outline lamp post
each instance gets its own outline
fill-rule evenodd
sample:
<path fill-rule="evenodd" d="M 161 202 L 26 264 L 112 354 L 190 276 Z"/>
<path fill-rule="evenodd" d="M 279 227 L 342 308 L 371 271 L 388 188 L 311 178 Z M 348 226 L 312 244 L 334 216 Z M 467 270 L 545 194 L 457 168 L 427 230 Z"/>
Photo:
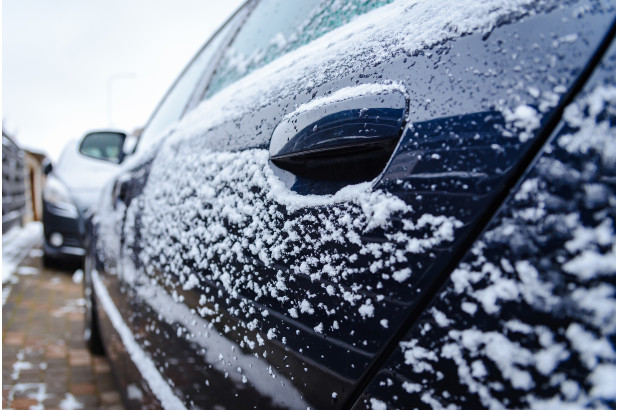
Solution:
<path fill-rule="evenodd" d="M 132 79 L 137 75 L 132 72 L 118 72 L 112 74 L 108 76 L 106 85 L 107 99 L 107 119 L 108 125 L 111 129 L 113 126 L 113 118 L 112 120 L 113 112 L 113 86 L 116 81 L 122 79 Z"/>

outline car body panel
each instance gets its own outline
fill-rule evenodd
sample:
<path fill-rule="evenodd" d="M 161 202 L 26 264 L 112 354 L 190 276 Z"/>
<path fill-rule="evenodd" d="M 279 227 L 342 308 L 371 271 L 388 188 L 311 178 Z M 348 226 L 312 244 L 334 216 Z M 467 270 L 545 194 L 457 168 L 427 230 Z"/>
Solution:
<path fill-rule="evenodd" d="M 84 213 L 98 201 L 101 188 L 119 171 L 119 165 L 115 163 L 87 157 L 79 152 L 79 141 L 76 140 L 68 144 L 53 171 L 54 175 L 60 179 L 66 185 L 79 209 Z"/>
<path fill-rule="evenodd" d="M 433 2 L 401 3 L 381 7 L 259 69 L 204 101 L 177 124 L 166 139 L 126 165 L 125 173 L 109 187 L 95 221 L 93 251 L 99 268 L 97 275 L 139 345 L 187 407 L 317 407 L 340 407 L 351 400 L 356 387 L 387 348 L 408 329 L 418 308 L 445 273 L 457 253 L 470 245 L 487 215 L 515 181 L 524 163 L 548 137 L 548 128 L 579 81 L 611 25 L 615 11 L 612 6 L 584 10 L 584 3 L 535 6 L 516 2 L 502 7 L 463 5 L 462 14 L 471 18 L 445 25 Z M 403 87 L 409 103 L 407 125 L 384 171 L 373 180 L 341 189 L 333 195 L 322 195 L 321 181 L 306 184 L 301 193 L 292 191 L 277 177 L 268 152 L 271 135 L 284 117 L 304 105 L 347 89 L 358 90 L 369 84 Z M 119 357 L 127 383 L 139 376 L 119 346 Z M 143 397 L 159 398 L 152 386 L 142 383 Z M 116 328 L 102 317 L 105 335 L 112 335 Z"/>
<path fill-rule="evenodd" d="M 450 406 L 473 408 L 523 408 L 614 407 L 615 397 L 615 214 L 616 155 L 615 150 L 615 41 L 590 80 L 569 107 L 542 153 L 438 294 L 412 327 L 358 401 L 355 408 L 446 408 Z"/>
<path fill-rule="evenodd" d="M 83 222 L 78 213 L 74 212 L 68 214 L 66 210 L 57 207 L 44 201 L 43 213 L 44 227 L 44 236 L 45 240 L 44 245 L 46 254 L 58 257 L 65 255 L 84 256 L 84 251 L 82 239 L 85 232 Z M 62 246 L 52 246 L 50 243 L 50 238 L 53 233 L 60 233 L 63 238 Z"/>

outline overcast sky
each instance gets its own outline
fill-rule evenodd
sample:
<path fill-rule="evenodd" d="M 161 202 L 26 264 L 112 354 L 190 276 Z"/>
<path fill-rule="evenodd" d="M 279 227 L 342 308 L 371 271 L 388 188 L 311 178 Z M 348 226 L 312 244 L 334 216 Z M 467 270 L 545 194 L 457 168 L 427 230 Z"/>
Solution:
<path fill-rule="evenodd" d="M 88 130 L 112 127 L 129 131 L 143 125 L 172 82 L 207 39 L 241 4 L 243 0 L 105 0 L 2 0 L 2 107 L 3 127 L 24 147 L 44 152 L 56 160 L 67 141 L 79 138 Z"/>

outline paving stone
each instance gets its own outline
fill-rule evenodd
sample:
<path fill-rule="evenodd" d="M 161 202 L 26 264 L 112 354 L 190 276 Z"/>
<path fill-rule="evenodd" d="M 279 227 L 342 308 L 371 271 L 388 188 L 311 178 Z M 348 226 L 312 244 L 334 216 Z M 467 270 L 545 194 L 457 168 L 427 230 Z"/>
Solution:
<path fill-rule="evenodd" d="M 98 405 L 99 401 L 98 397 L 94 395 L 82 395 L 80 396 L 76 395 L 75 397 L 76 401 L 77 401 L 84 405 L 85 408 L 92 408 Z"/>
<path fill-rule="evenodd" d="M 105 391 L 113 389 L 116 387 L 114 379 L 111 375 L 109 377 L 101 378 L 97 378 L 96 381 L 97 386 L 100 391 Z"/>
<path fill-rule="evenodd" d="M 121 402 L 121 397 L 118 391 L 106 391 L 101 393 L 100 392 L 100 397 L 103 404 L 105 405 L 120 404 Z"/>
<path fill-rule="evenodd" d="M 64 384 L 68 383 L 69 379 L 69 377 L 68 373 L 46 373 L 44 376 L 43 381 L 48 384 L 56 383 L 57 384 Z"/>
<path fill-rule="evenodd" d="M 64 381 L 54 382 L 45 382 L 46 388 L 46 392 L 49 393 L 58 394 L 62 394 L 64 398 L 64 394 L 68 392 L 68 382 L 69 381 L 65 380 Z"/>
<path fill-rule="evenodd" d="M 14 359 L 21 347 L 19 346 L 7 346 L 3 344 L 2 353 L 2 355 L 3 361 L 12 358 Z"/>
<path fill-rule="evenodd" d="M 95 358 L 94 359 L 94 369 L 95 373 L 99 374 L 100 373 L 107 373 L 111 372 L 111 369 L 106 359 L 98 357 L 97 357 Z"/>
<path fill-rule="evenodd" d="M 41 375 L 38 373 L 32 374 L 28 374 L 20 373 L 20 374 L 17 380 L 18 383 L 37 383 L 41 382 Z"/>
<path fill-rule="evenodd" d="M 69 382 L 71 383 L 84 384 L 86 383 L 91 384 L 95 384 L 96 382 L 94 375 L 90 374 L 90 375 L 81 376 L 77 377 L 73 375 L 70 378 Z"/>
<path fill-rule="evenodd" d="M 113 409 L 122 409 L 122 401 L 106 357 L 92 357 L 82 339 L 84 310 L 79 301 L 83 298 L 83 285 L 73 283 L 70 273 L 42 268 L 40 257 L 36 256 L 22 262 L 22 266 L 41 266 L 39 275 L 19 276 L 19 282 L 13 285 L 7 301 L 3 306 L 2 381 L 2 408 L 26 409 L 32 406 L 49 409 L 60 408 L 69 393 L 86 409 L 108 408 Z M 27 363 L 30 365 L 15 365 L 17 363 Z M 39 393 L 39 399 L 34 398 Z"/>
<path fill-rule="evenodd" d="M 45 361 L 48 365 L 48 369 L 61 368 L 66 368 L 67 366 L 67 362 L 66 358 L 46 358 Z"/>
<path fill-rule="evenodd" d="M 94 371 L 91 365 L 84 365 L 82 366 L 74 366 L 69 368 L 71 378 L 75 378 L 80 379 L 78 378 L 94 377 Z"/>
<path fill-rule="evenodd" d="M 24 340 L 25 336 L 24 332 L 22 331 L 10 331 L 5 334 L 3 341 L 3 347 L 4 345 L 13 346 L 21 346 Z"/>
<path fill-rule="evenodd" d="M 70 349 L 69 354 L 69 362 L 70 366 L 80 366 L 91 365 L 91 356 L 88 352 L 84 350 L 74 349 Z M 83 341 L 81 343 L 83 346 Z"/>
<path fill-rule="evenodd" d="M 108 410 L 124 410 L 124 407 L 122 405 L 118 404 L 117 405 L 105 406 L 104 405 L 103 409 Z"/>
<path fill-rule="evenodd" d="M 54 395 L 54 397 L 48 397 L 43 401 L 43 405 L 44 405 L 46 409 L 55 408 L 59 408 L 60 403 L 61 403 L 64 398 L 64 395 L 63 397 Z"/>
<path fill-rule="evenodd" d="M 46 352 L 46 358 L 50 359 L 57 358 L 63 358 L 67 356 L 67 350 L 63 345 L 62 347 L 58 346 L 59 347 L 48 348 Z"/>
<path fill-rule="evenodd" d="M 11 407 L 17 410 L 20 409 L 28 409 L 32 406 L 38 405 L 38 401 L 34 399 L 26 398 L 16 398 L 18 399 L 14 399 L 11 403 Z"/>
<path fill-rule="evenodd" d="M 56 364 L 52 365 L 48 364 L 47 368 L 45 369 L 45 373 L 46 375 L 55 376 L 68 376 L 69 374 L 69 369 L 66 363 L 61 365 Z"/>
<path fill-rule="evenodd" d="M 71 384 L 70 388 L 70 392 L 74 395 L 78 396 L 79 395 L 88 395 L 95 394 L 97 390 L 95 385 L 93 384 Z"/>
<path fill-rule="evenodd" d="M 3 385 L 2 390 L 2 403 L 7 403 L 9 399 L 10 391 L 11 391 L 10 387 L 4 387 Z"/>

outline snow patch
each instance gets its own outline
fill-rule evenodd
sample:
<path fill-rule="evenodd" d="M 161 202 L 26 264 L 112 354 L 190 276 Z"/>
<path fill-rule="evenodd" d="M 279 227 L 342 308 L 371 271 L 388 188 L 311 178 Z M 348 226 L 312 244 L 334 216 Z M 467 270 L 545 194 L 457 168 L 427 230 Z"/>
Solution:
<path fill-rule="evenodd" d="M 65 410 L 73 410 L 82 409 L 84 408 L 83 404 L 78 401 L 72 394 L 68 393 L 66 393 L 64 399 L 60 402 L 59 407 L 60 409 Z"/>
<path fill-rule="evenodd" d="M 23 227 L 15 227 L 2 236 L 2 283 L 6 284 L 15 272 L 18 265 L 22 260 L 30 251 L 33 247 L 41 243 L 43 236 L 41 222 L 32 222 Z"/>
<path fill-rule="evenodd" d="M 77 269 L 72 276 L 72 281 L 77 284 L 82 283 L 83 279 L 83 272 L 81 269 Z"/>

